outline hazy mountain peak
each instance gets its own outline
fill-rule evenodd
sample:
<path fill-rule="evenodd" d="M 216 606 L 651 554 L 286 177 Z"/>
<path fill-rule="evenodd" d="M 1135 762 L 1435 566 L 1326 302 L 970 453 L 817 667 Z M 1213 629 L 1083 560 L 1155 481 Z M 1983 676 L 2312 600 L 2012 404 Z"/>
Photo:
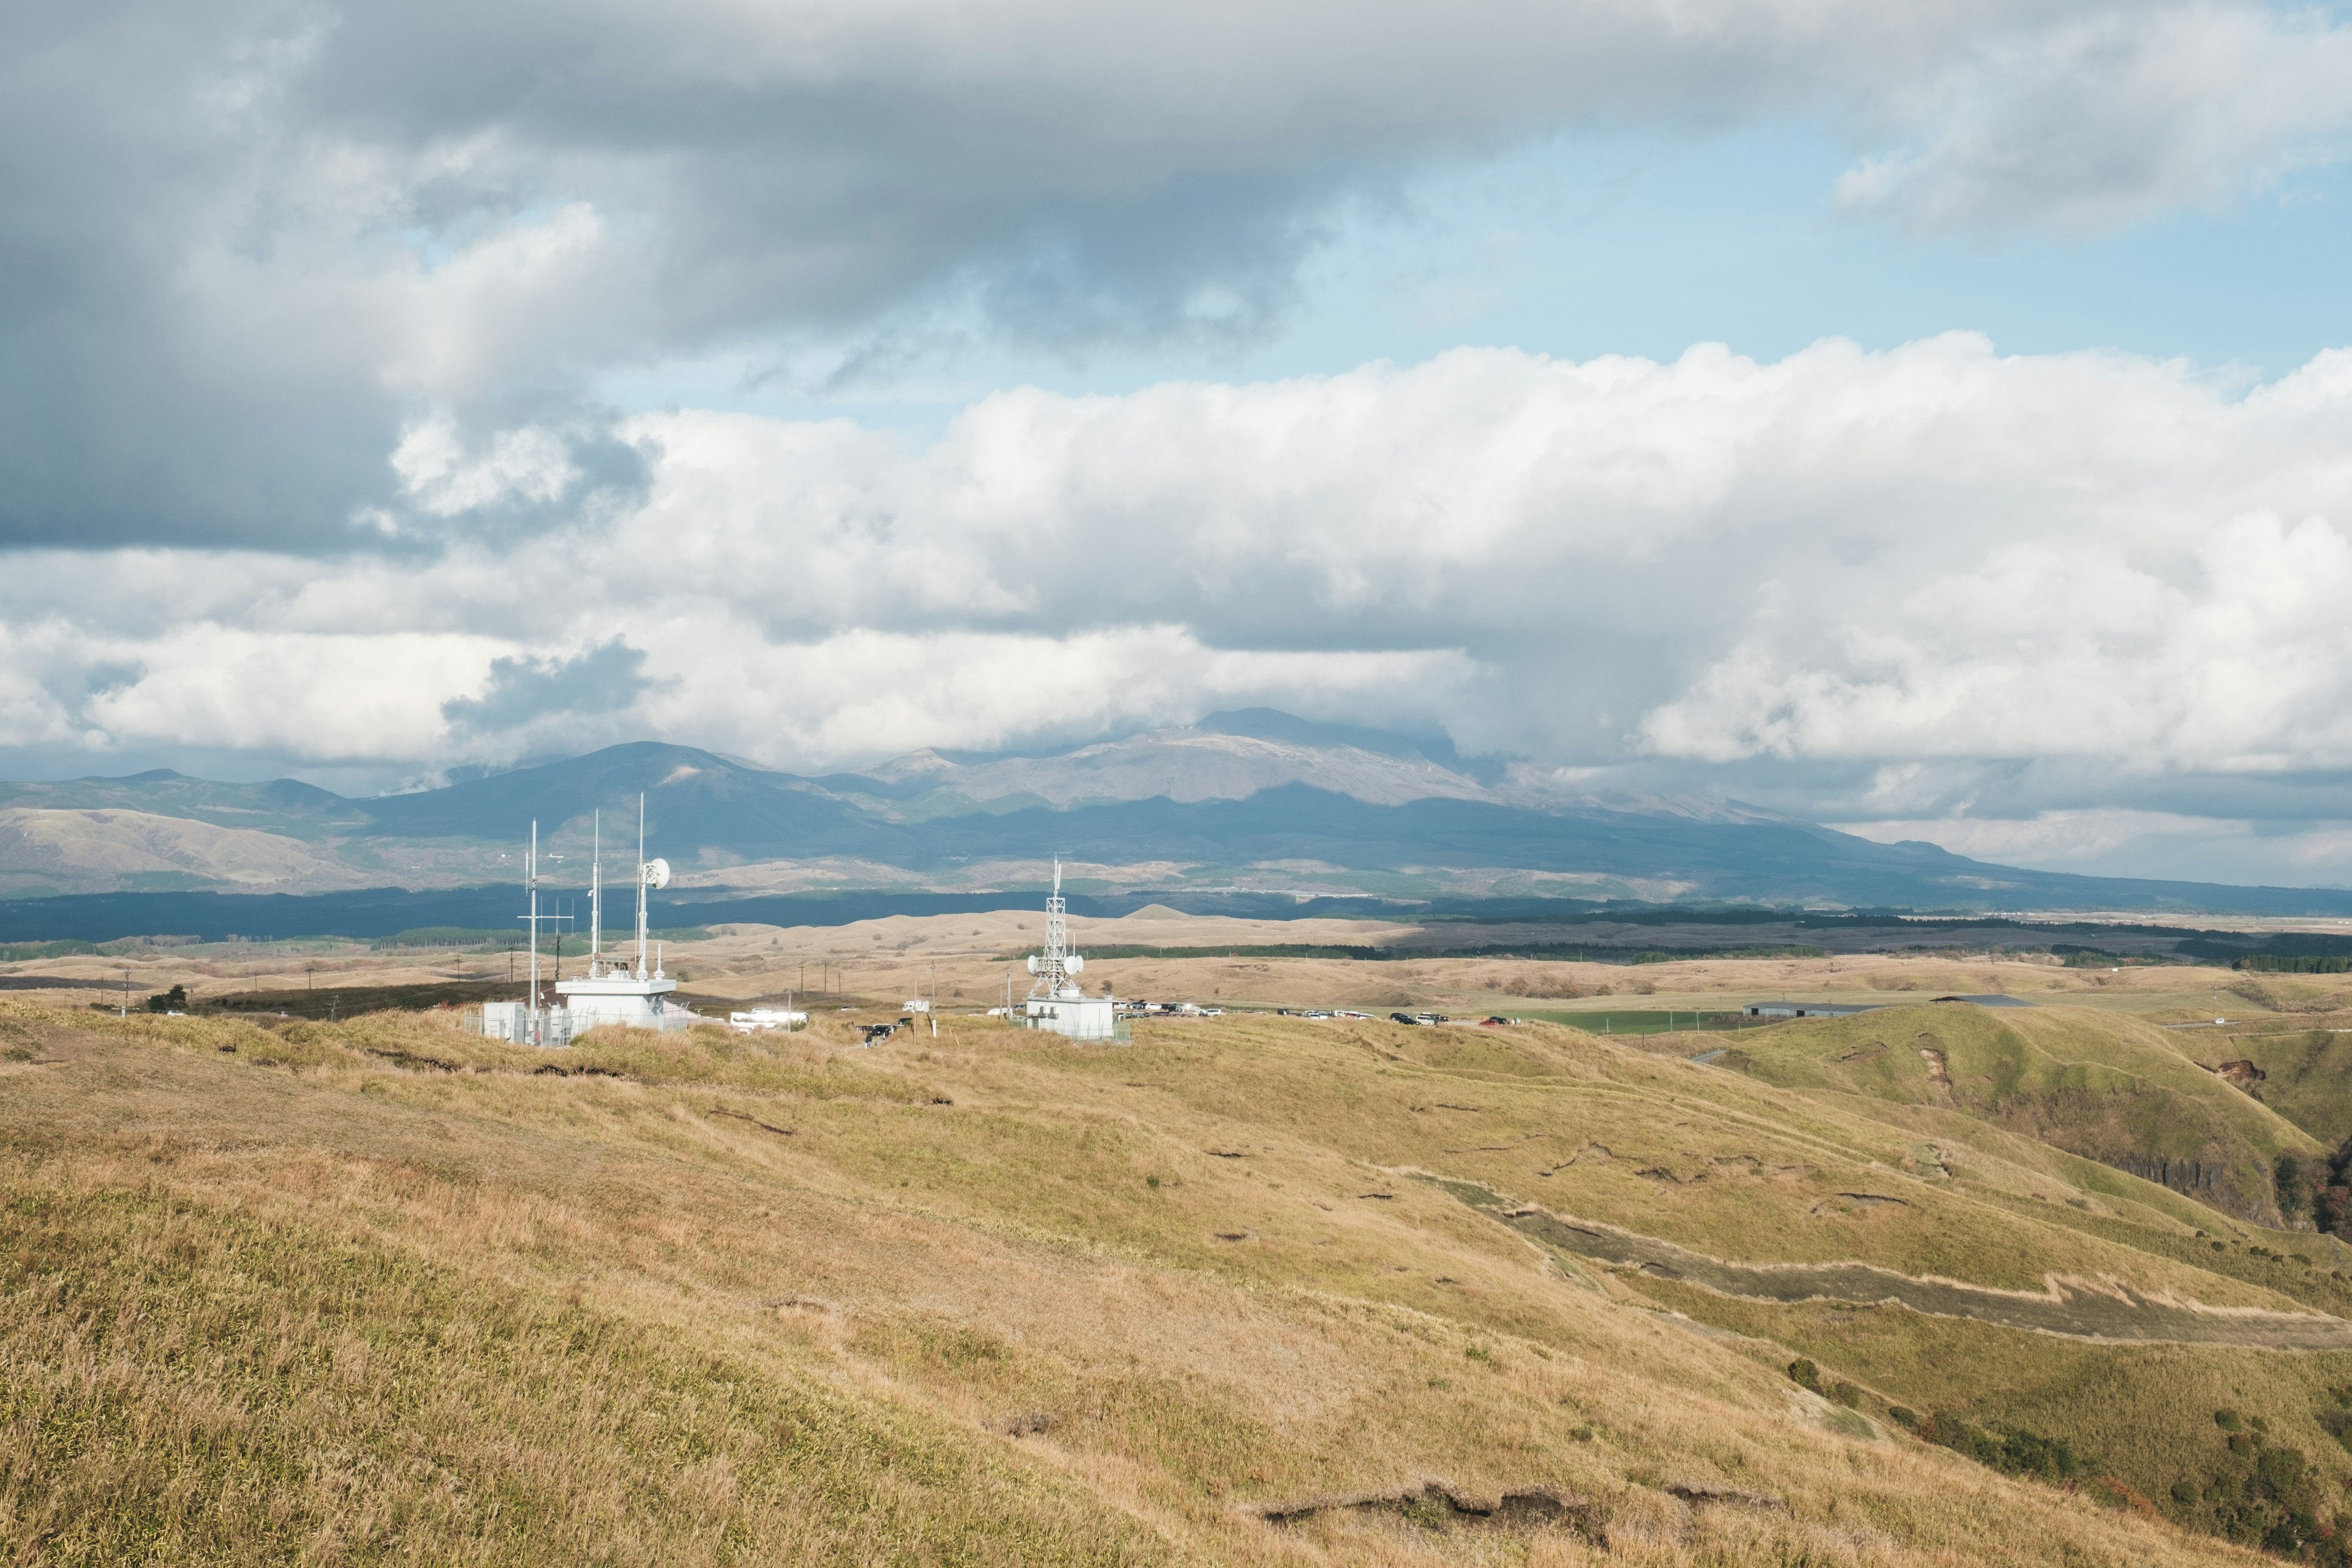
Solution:
<path fill-rule="evenodd" d="M 1398 732 L 1306 720 L 1282 710 L 1264 707 L 1209 713 L 1190 728 L 1198 731 L 1244 737 L 1308 749 L 1347 748 L 1402 758 L 1419 758 L 1444 763 L 1453 762 L 1456 753 L 1449 739 L 1420 739 Z"/>
<path fill-rule="evenodd" d="M 1271 709 L 1214 714 L 1195 725 L 1166 728 L 1078 746 L 1056 755 L 951 759 L 928 748 L 894 759 L 866 775 L 902 792 L 910 784 L 953 795 L 979 806 L 1013 799 L 1064 807 L 1085 803 L 1165 798 L 1181 803 L 1245 799 L 1269 789 L 1298 784 L 1382 805 L 1435 797 L 1482 799 L 1488 792 L 1478 781 L 1430 757 L 1420 742 L 1381 731 L 1318 724 Z"/>
<path fill-rule="evenodd" d="M 867 771 L 861 776 L 893 784 L 936 774 L 953 773 L 967 765 L 951 760 L 935 749 L 924 748 L 894 758 Z"/>

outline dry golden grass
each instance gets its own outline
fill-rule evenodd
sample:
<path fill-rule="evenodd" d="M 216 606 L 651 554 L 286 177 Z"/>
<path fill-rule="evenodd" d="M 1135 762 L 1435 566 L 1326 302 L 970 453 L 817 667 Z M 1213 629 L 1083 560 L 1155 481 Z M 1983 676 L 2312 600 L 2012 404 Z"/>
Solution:
<path fill-rule="evenodd" d="M 13 1006 L 0 1019 L 0 1534 L 17 1562 L 902 1562 L 2160 1563 L 2253 1559 L 2205 1536 L 1984 1468 L 1792 1386 L 1776 1335 L 1823 1343 L 1796 1319 L 1731 1322 L 1748 1305 L 1710 1299 L 1727 1332 L 1658 1309 L 1643 1280 L 1570 1267 L 1413 1172 L 1434 1172 L 1748 1259 L 1849 1257 L 1999 1284 L 2105 1275 L 2210 1303 L 2293 1310 L 2321 1286 L 2201 1263 L 2185 1201 L 1994 1128 L 1925 1136 L 1900 1119 L 1951 1113 L 1799 1092 L 1553 1028 L 1493 1033 L 1243 1019 L 1141 1027 L 1132 1047 L 1085 1047 L 958 1017 L 942 1035 L 860 1051 L 834 1020 L 786 1040 L 604 1036 L 549 1054 L 470 1038 L 434 1016 L 320 1025 L 102 1016 Z M 1551 1524 L 1484 1524 L 1424 1498 L 1267 1522 L 1266 1506 L 1398 1493 L 1434 1475 L 1468 1501 L 1541 1489 L 1570 1509 Z M 1822 1211 L 1821 1194 L 1862 1181 L 1906 1183 L 1904 1215 Z M 1996 1356 L 2044 1338 L 1985 1329 Z M 2026 1395 L 1989 1377 L 1986 1401 Z"/>

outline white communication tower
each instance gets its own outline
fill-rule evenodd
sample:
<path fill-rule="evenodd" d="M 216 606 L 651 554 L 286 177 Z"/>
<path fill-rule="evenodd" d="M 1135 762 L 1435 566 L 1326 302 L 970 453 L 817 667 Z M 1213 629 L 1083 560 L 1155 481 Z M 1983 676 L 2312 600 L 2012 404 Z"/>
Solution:
<path fill-rule="evenodd" d="M 1062 868 L 1058 857 L 1055 862 L 1053 890 L 1048 898 L 1045 951 L 1027 959 L 1028 971 L 1037 978 L 1027 996 L 1034 1000 L 1078 1000 L 1085 994 L 1075 978 L 1083 972 L 1083 957 L 1070 950 L 1066 900 L 1060 893 Z"/>
<path fill-rule="evenodd" d="M 646 859 L 644 851 L 646 797 L 640 793 L 639 867 L 637 878 L 636 949 L 634 976 L 639 982 L 665 979 L 657 951 L 652 967 L 647 966 L 648 926 L 647 890 L 666 889 L 671 880 L 672 869 L 665 858 Z"/>
<path fill-rule="evenodd" d="M 562 922 L 570 917 L 540 913 L 538 884 L 537 821 L 533 818 L 525 866 L 528 913 L 520 918 L 528 925 L 530 948 L 527 998 L 521 1005 L 506 1005 L 498 1027 L 506 1031 L 498 1037 L 532 1045 L 568 1044 L 568 1019 L 561 1006 L 549 1007 L 541 988 L 539 947 L 540 928 L 544 923 L 556 926 L 560 933 Z"/>
<path fill-rule="evenodd" d="M 1028 971 L 1035 977 L 1020 1020 L 1027 1028 L 1046 1030 L 1081 1040 L 1126 1039 L 1118 1018 L 1118 1006 L 1106 985 L 1104 994 L 1088 998 L 1077 980 L 1085 966 L 1082 957 L 1071 949 L 1066 900 L 1061 894 L 1062 865 L 1056 858 L 1052 892 L 1048 899 L 1045 951 L 1027 958 Z"/>
<path fill-rule="evenodd" d="M 556 981 L 553 989 L 561 1000 L 551 1006 L 541 990 L 538 940 L 542 923 L 560 930 L 572 917 L 540 912 L 536 821 L 525 863 L 530 949 L 528 996 L 518 1003 L 490 1003 L 468 1014 L 468 1026 L 495 1038 L 544 1046 L 563 1046 L 589 1029 L 604 1026 L 675 1030 L 691 1027 L 697 1016 L 671 999 L 677 984 L 664 973 L 661 944 L 649 939 L 648 893 L 669 886 L 673 870 L 665 859 L 645 857 L 646 802 L 641 795 L 634 960 L 618 947 L 609 955 L 604 950 L 602 911 L 601 811 L 593 817 L 590 898 L 590 954 L 585 977 Z"/>

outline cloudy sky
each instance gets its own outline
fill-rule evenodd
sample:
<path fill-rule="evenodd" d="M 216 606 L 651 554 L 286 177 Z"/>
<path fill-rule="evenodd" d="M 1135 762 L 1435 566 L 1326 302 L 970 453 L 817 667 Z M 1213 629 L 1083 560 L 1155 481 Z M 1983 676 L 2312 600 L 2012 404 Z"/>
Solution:
<path fill-rule="evenodd" d="M 0 772 L 46 777 L 169 765 L 226 778 L 291 773 L 349 791 L 650 734 L 803 771 L 853 766 L 919 746 L 1039 746 L 1256 705 L 1449 735 L 1580 788 L 1711 791 L 2017 864 L 2245 881 L 2352 883 L 2352 22 L 2329 7 L 2058 0 L 1493 0 L 1076 5 L 1068 0 L 19 0 L 0 24 Z"/>

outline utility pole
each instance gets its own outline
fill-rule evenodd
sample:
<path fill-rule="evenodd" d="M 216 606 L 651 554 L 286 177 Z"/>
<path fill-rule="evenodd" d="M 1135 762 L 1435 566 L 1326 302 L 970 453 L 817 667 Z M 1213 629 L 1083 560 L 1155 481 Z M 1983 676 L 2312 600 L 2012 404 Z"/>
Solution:
<path fill-rule="evenodd" d="M 121 1004 L 119 1012 L 119 1016 L 127 1018 L 131 973 L 127 967 L 123 973 L 124 976 Z"/>

